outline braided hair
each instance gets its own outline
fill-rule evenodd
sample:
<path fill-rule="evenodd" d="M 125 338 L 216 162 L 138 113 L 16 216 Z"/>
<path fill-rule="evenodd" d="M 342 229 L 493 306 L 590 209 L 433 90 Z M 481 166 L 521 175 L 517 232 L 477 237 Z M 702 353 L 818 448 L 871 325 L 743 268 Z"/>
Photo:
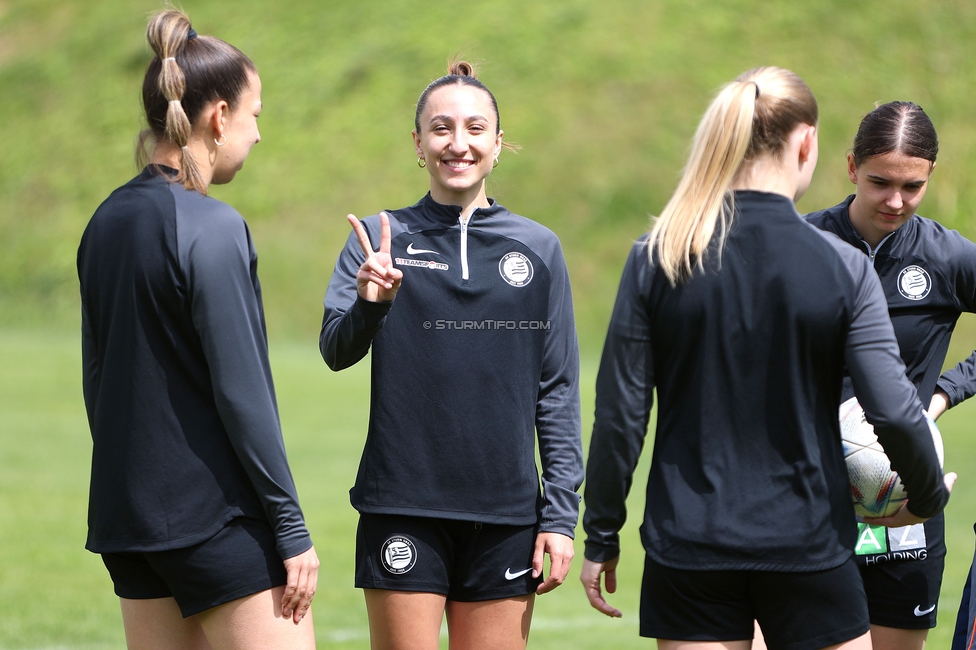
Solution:
<path fill-rule="evenodd" d="M 137 151 L 137 163 L 142 167 L 151 159 L 145 143 L 167 141 L 181 148 L 180 169 L 174 180 L 189 189 L 206 194 L 207 186 L 188 147 L 194 124 L 208 104 L 220 100 L 225 100 L 233 111 L 249 83 L 249 74 L 257 72 L 253 62 L 237 48 L 215 37 L 197 35 L 186 15 L 176 9 L 156 13 L 149 21 L 146 38 L 155 55 L 147 69 L 142 88 L 143 103 L 148 127 L 140 135 Z"/>

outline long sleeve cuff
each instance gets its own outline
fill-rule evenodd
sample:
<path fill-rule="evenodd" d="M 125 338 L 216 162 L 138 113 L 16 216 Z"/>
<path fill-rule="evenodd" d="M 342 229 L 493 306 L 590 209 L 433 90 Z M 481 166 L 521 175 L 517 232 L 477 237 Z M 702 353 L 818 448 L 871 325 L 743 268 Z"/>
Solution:
<path fill-rule="evenodd" d="M 620 552 L 618 535 L 608 536 L 607 542 L 599 542 L 589 537 L 585 542 L 584 554 L 585 558 L 594 562 L 606 562 L 619 556 Z"/>

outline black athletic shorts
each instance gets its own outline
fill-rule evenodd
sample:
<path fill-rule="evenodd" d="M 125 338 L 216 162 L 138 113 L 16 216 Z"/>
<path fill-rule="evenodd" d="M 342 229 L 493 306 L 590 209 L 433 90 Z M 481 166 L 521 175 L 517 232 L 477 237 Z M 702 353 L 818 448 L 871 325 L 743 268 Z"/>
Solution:
<path fill-rule="evenodd" d="M 755 619 L 759 623 L 769 650 L 814 650 L 856 638 L 869 631 L 867 604 L 857 567 L 853 559 L 834 569 L 811 572 L 740 571 L 704 571 L 671 569 L 646 558 L 640 606 L 640 635 L 646 637 L 687 641 L 727 641 L 753 639 Z"/>
<path fill-rule="evenodd" d="M 282 560 L 277 553 L 274 535 L 267 522 L 240 516 L 232 520 L 212 538 L 190 547 L 163 551 L 101 554 L 114 583 L 116 593 L 120 598 L 133 599 L 174 598 L 185 618 L 213 607 L 287 583 L 287 577 Z"/>
<path fill-rule="evenodd" d="M 534 593 L 543 577 L 533 578 L 531 566 L 537 526 L 513 526 L 421 517 L 361 513 L 357 534 L 356 571 L 355 586 L 359 588 L 422 592 L 442 594 L 452 601 L 472 602 L 516 597 Z"/>
<path fill-rule="evenodd" d="M 867 595 L 871 624 L 906 629 L 927 629 L 935 627 L 937 619 L 937 608 L 945 564 L 944 517 L 942 513 L 922 524 L 891 529 L 859 523 L 855 553 Z"/>

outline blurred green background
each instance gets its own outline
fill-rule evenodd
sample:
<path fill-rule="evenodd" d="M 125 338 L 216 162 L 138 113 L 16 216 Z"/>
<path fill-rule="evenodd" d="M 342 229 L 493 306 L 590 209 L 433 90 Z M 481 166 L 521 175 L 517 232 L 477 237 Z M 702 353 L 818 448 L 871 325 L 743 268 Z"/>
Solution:
<path fill-rule="evenodd" d="M 428 189 L 427 173 L 417 168 L 410 138 L 416 97 L 456 52 L 479 64 L 479 76 L 497 95 L 506 139 L 522 146 L 517 155 L 506 151 L 489 181 L 489 193 L 507 207 L 553 228 L 562 240 L 572 277 L 584 364 L 584 417 L 591 418 L 594 370 L 625 253 L 672 192 L 697 121 L 717 87 L 750 67 L 769 64 L 791 68 L 805 78 L 821 102 L 820 167 L 800 210 L 833 206 L 851 191 L 844 160 L 859 119 L 876 103 L 902 98 L 920 103 L 936 123 L 942 145 L 937 169 L 920 212 L 976 239 L 976 190 L 968 180 L 976 161 L 972 92 L 976 85 L 976 4 L 969 0 L 853 2 L 846 0 L 634 0 L 453 3 L 431 1 L 187 0 L 181 4 L 198 30 L 240 46 L 258 65 L 264 86 L 261 141 L 234 183 L 211 191 L 247 218 L 259 252 L 273 362 L 288 445 L 302 499 L 325 568 L 314 615 L 321 647 L 367 648 L 362 596 L 351 587 L 354 514 L 347 500 L 362 443 L 368 396 L 368 371 L 364 364 L 335 376 L 319 361 L 316 343 L 324 291 L 347 230 L 344 214 L 364 215 L 413 203 Z M 136 173 L 132 148 L 142 124 L 139 87 L 150 56 L 143 34 L 147 17 L 163 5 L 147 0 L 0 0 L 0 604 L 0 650 L 123 647 L 117 602 L 98 558 L 83 551 L 90 440 L 81 402 L 75 250 L 84 225 L 101 200 Z M 641 556 L 634 525 L 625 534 L 625 575 L 617 601 L 628 617 L 609 621 L 588 609 L 576 580 L 539 601 L 530 647 L 647 647 L 636 635 L 636 598 Z M 975 410 L 966 404 L 943 418 L 949 466 L 962 476 L 949 510 L 949 560 L 939 626 L 930 637 L 930 648 L 945 648 L 973 546 L 971 522 L 976 515 L 976 440 L 970 440 Z M 976 348 L 976 326 L 965 316 L 952 342 L 950 364 Z M 639 513 L 642 494 L 637 484 L 632 510 Z"/>

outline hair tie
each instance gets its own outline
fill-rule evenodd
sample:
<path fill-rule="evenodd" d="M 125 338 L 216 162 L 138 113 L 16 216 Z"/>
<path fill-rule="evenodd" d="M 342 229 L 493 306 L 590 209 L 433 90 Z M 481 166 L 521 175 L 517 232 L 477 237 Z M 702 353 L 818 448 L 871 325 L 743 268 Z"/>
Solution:
<path fill-rule="evenodd" d="M 162 61 L 164 63 L 171 60 L 172 61 L 175 63 L 176 61 L 175 57 L 165 57 L 167 58 L 163 58 Z"/>
<path fill-rule="evenodd" d="M 169 100 L 168 104 L 169 103 L 171 105 L 175 103 L 176 104 L 181 108 L 182 108 L 181 100 L 176 99 L 174 100 Z"/>
<path fill-rule="evenodd" d="M 195 39 L 198 35 L 196 31 L 191 27 L 188 32 L 187 37 L 187 41 L 189 41 Z"/>

